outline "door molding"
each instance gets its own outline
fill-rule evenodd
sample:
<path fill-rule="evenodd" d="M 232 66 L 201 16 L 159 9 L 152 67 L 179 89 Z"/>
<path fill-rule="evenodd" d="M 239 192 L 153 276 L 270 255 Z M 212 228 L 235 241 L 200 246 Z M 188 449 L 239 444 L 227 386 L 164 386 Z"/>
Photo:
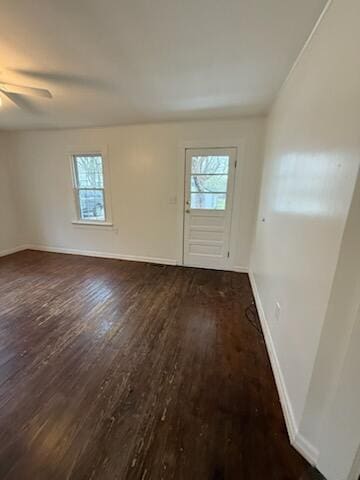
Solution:
<path fill-rule="evenodd" d="M 232 202 L 232 216 L 230 228 L 230 251 L 229 270 L 247 273 L 248 269 L 246 267 L 235 265 L 234 258 L 234 253 L 237 245 L 240 241 L 238 235 L 240 220 L 239 207 L 240 203 L 242 171 L 244 167 L 245 139 L 242 137 L 233 138 L 207 139 L 183 141 L 178 144 L 177 167 L 178 184 L 177 193 L 177 254 L 176 256 L 178 265 L 184 265 L 184 258 L 183 254 L 184 244 L 184 216 L 185 174 L 186 150 L 195 148 L 237 148 L 236 158 L 237 166 L 235 170 L 234 189 Z"/>

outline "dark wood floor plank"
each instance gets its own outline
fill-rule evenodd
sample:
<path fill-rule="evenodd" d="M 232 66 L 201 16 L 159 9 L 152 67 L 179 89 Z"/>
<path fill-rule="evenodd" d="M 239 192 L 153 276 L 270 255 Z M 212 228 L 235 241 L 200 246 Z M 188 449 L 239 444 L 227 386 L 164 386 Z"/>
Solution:
<path fill-rule="evenodd" d="M 304 480 L 308 466 L 289 444 L 263 337 L 246 318 L 246 309 L 253 300 L 248 277 L 244 274 L 26 251 L 0 259 L 0 478 L 8 480 L 140 480 L 183 479 Z"/>

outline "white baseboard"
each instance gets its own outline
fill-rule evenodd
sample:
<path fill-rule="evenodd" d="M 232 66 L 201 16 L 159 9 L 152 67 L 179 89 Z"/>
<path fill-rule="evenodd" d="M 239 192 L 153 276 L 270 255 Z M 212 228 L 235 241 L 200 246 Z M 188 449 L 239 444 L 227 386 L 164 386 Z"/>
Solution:
<path fill-rule="evenodd" d="M 262 328 L 275 380 L 284 416 L 289 438 L 291 444 L 311 465 L 315 465 L 319 456 L 318 450 L 301 434 L 300 434 L 286 386 L 274 344 L 269 326 L 261 300 L 253 272 L 250 269 L 249 276 Z"/>
<path fill-rule="evenodd" d="M 22 245 L 13 248 L 1 251 L 0 252 L 0 257 L 6 256 L 8 255 L 22 251 L 28 248 L 26 245 Z"/>
<path fill-rule="evenodd" d="M 194 268 L 205 269 L 221 271 L 228 271 L 242 273 L 247 273 L 247 275 L 249 271 L 247 267 L 236 266 L 220 267 L 208 267 L 204 266 L 204 267 L 194 264 L 189 263 L 185 264 L 180 263 L 180 261 L 176 264 L 185 267 Z"/>
<path fill-rule="evenodd" d="M 52 253 L 58 253 L 87 256 L 105 258 L 133 261 L 161 264 L 168 265 L 175 265 L 177 264 L 176 260 L 172 259 L 156 257 L 139 256 L 96 251 L 92 251 L 76 249 L 72 249 L 57 247 L 53 247 L 41 245 L 27 245 L 26 249 L 49 252 Z"/>
<path fill-rule="evenodd" d="M 28 245 L 24 245 L 11 249 L 0 252 L 0 257 L 28 249 L 31 250 L 43 251 L 53 253 L 69 254 L 105 258 L 109 258 L 123 260 L 170 265 L 174 266 L 179 264 L 176 259 L 130 255 L 105 252 L 93 251 L 77 249 L 73 249 L 34 244 L 30 244 Z M 234 266 L 228 269 L 231 271 L 242 273 L 248 273 L 249 271 L 248 267 Z"/>
<path fill-rule="evenodd" d="M 239 266 L 234 266 L 232 267 L 232 271 L 233 271 L 241 273 L 249 273 L 249 269 L 247 267 Z"/>
<path fill-rule="evenodd" d="M 292 444 L 301 455 L 313 466 L 317 465 L 318 457 L 319 459 L 319 452 L 314 445 L 311 444 L 309 440 L 307 440 L 298 430 L 292 443 Z"/>

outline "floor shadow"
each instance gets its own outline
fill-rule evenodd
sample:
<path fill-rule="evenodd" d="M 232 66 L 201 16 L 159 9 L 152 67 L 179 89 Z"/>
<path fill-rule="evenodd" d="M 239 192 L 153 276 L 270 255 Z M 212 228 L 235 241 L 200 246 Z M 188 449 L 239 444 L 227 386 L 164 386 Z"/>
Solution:
<path fill-rule="evenodd" d="M 316 468 L 312 467 L 305 472 L 303 474 L 299 479 L 300 480 L 326 480 L 326 479 Z"/>

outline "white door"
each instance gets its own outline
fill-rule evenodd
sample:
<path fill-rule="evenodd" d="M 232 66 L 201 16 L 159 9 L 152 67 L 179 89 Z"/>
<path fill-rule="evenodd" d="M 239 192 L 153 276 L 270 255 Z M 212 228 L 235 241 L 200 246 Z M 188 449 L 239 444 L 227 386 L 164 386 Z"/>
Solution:
<path fill-rule="evenodd" d="M 229 249 L 235 165 L 237 152 L 235 148 L 217 148 L 213 149 L 186 149 L 185 185 L 184 228 L 184 265 L 207 268 L 224 269 L 229 268 Z"/>

